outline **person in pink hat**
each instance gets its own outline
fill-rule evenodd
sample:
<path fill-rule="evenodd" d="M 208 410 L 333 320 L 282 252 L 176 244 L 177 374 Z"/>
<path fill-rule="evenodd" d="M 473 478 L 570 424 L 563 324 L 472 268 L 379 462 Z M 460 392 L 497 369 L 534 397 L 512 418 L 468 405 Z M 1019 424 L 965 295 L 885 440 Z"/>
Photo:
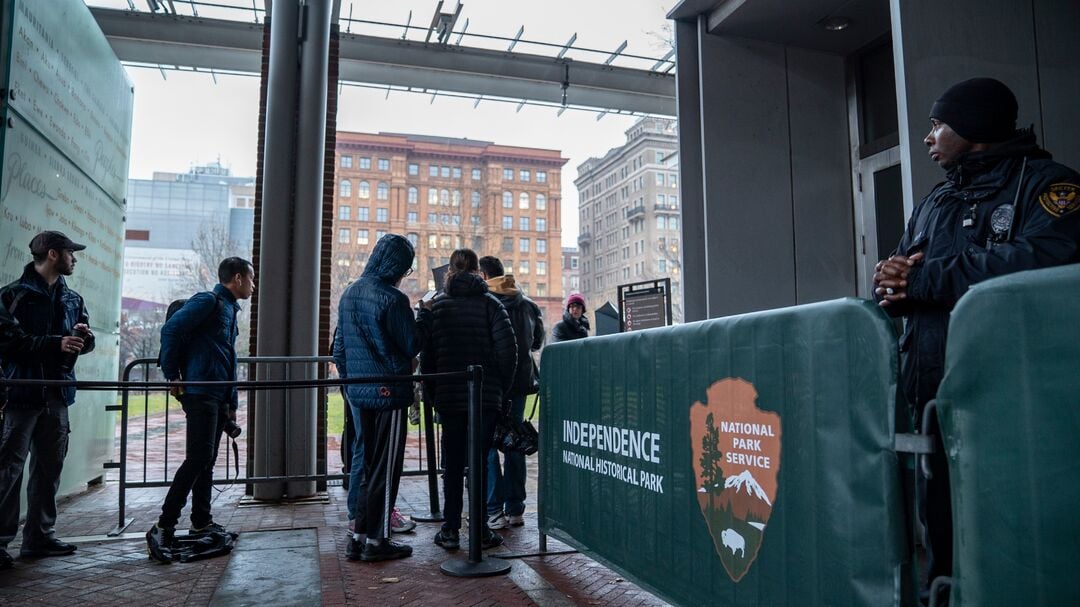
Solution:
<path fill-rule="evenodd" d="M 555 325 L 552 335 L 552 342 L 558 342 L 584 338 L 588 336 L 590 325 L 585 313 L 586 309 L 586 302 L 584 296 L 579 293 L 572 293 L 567 300 L 562 320 Z"/>

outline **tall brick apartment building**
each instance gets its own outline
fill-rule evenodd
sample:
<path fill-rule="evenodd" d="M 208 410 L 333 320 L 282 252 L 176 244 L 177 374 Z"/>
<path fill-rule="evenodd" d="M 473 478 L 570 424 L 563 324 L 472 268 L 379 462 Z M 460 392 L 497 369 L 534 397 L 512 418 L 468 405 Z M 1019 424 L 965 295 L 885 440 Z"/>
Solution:
<path fill-rule="evenodd" d="M 372 247 L 385 232 L 402 234 L 411 240 L 418 251 L 413 273 L 400 285 L 413 302 L 435 285 L 430 269 L 445 264 L 454 248 L 471 247 L 480 255 L 497 255 L 527 294 L 543 308 L 549 329 L 561 315 L 562 281 L 561 212 L 561 169 L 567 160 L 559 151 L 500 145 L 484 141 L 406 134 L 337 132 L 336 151 L 332 305 L 334 309 L 343 287 L 361 274 Z"/>

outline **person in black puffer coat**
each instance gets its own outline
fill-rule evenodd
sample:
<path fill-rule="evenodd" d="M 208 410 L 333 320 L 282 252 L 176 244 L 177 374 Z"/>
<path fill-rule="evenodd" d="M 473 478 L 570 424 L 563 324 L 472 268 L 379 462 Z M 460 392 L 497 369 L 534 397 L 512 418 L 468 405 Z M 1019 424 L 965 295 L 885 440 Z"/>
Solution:
<path fill-rule="evenodd" d="M 568 341 L 587 337 L 590 329 L 588 318 L 584 315 L 586 310 L 585 299 L 580 293 L 574 293 L 568 297 L 562 320 L 555 325 L 552 335 L 552 342 Z"/>
<path fill-rule="evenodd" d="M 423 373 L 461 372 L 471 365 L 483 366 L 483 454 L 490 448 L 495 424 L 506 395 L 513 383 L 517 361 L 517 347 L 514 332 L 507 312 L 497 297 L 491 294 L 479 271 L 477 255 L 471 249 L 458 249 L 451 256 L 445 293 L 435 298 L 430 310 L 422 310 L 421 320 L 428 335 L 423 360 Z M 463 504 L 463 477 L 467 459 L 468 430 L 467 417 L 468 395 L 465 380 L 435 381 L 430 391 L 435 397 L 435 408 L 443 425 L 444 489 L 444 522 L 434 542 L 450 551 L 460 547 L 459 533 Z M 503 539 L 485 525 L 482 537 L 485 549 L 500 545 Z M 481 470 L 474 478 L 485 479 L 487 471 Z"/>

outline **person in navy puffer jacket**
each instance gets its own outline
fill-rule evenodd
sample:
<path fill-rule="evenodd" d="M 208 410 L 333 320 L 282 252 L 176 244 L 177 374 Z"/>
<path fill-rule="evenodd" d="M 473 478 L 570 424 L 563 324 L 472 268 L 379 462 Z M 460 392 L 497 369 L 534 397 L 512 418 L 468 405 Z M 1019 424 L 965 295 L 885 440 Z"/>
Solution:
<path fill-rule="evenodd" d="M 345 378 L 412 374 L 414 360 L 421 349 L 421 336 L 407 296 L 396 287 L 411 272 L 415 254 L 412 244 L 399 234 L 386 234 L 377 242 L 361 277 L 346 288 L 339 303 L 338 330 L 335 335 L 333 354 L 340 377 Z M 391 516 L 402 471 L 406 431 L 405 409 L 413 402 L 413 387 L 410 381 L 397 382 L 350 384 L 345 388 L 353 415 L 360 428 L 354 450 L 363 450 L 363 473 L 353 499 L 354 533 L 347 549 L 348 559 L 371 562 L 408 557 L 412 554 L 411 546 L 391 541 Z"/>

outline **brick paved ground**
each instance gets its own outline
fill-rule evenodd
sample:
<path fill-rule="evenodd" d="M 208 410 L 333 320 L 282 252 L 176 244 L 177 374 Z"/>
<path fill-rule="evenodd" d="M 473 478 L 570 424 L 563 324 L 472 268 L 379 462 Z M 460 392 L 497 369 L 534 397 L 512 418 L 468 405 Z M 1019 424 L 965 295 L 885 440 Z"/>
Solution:
<path fill-rule="evenodd" d="M 343 558 L 346 536 L 345 492 L 339 485 L 329 488 L 326 503 L 265 506 L 249 506 L 241 502 L 243 487 L 227 487 L 214 497 L 215 520 L 242 533 L 262 530 L 312 528 L 318 534 L 323 605 L 391 606 L 526 606 L 530 605 L 649 606 L 665 604 L 599 564 L 579 554 L 513 559 L 514 571 L 508 576 L 473 579 L 450 578 L 440 573 L 438 566 L 450 556 L 431 542 L 439 524 L 420 524 L 416 532 L 396 537 L 414 547 L 413 558 L 377 564 L 352 563 Z M 128 539 L 102 541 L 96 537 L 80 544 L 78 553 L 69 557 L 16 562 L 15 570 L 0 573 L 0 605 L 204 605 L 209 602 L 229 561 L 228 557 L 188 564 L 160 565 L 147 560 L 141 535 L 156 519 L 166 489 L 138 489 L 127 492 L 128 516 L 135 518 Z M 63 501 L 57 527 L 60 537 L 103 536 L 116 524 L 117 483 L 109 482 Z M 506 546 L 487 553 L 531 553 L 538 550 L 534 501 L 530 498 L 525 527 L 503 532 Z M 427 483 L 425 477 L 405 477 L 398 503 L 402 512 L 427 512 Z M 174 424 L 170 434 L 170 475 L 179 461 L 171 459 L 183 453 L 182 426 Z M 149 419 L 145 429 L 149 437 L 163 440 L 162 420 Z M 141 451 L 129 452 L 129 474 L 141 476 Z M 160 477 L 164 471 L 159 452 L 148 464 L 151 478 Z M 417 437 L 411 436 L 409 467 L 416 467 Z M 530 459 L 530 496 L 535 495 L 535 459 Z M 141 445 L 141 428 L 132 425 L 132 444 Z M 332 470 L 338 465 L 336 440 L 330 447 Z M 567 549 L 564 545 L 550 539 L 549 551 Z M 273 597 L 267 597 L 262 604 L 273 605 Z"/>

